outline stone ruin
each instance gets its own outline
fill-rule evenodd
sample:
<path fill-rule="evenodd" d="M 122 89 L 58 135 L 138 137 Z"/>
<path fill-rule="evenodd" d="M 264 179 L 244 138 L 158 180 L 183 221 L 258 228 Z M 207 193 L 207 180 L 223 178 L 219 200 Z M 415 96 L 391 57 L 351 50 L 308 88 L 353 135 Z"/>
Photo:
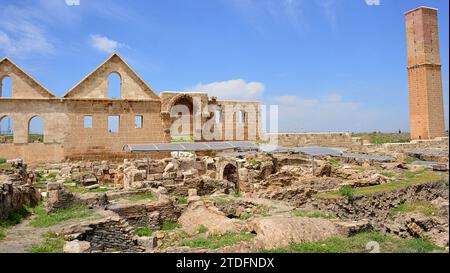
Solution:
<path fill-rule="evenodd" d="M 406 163 L 407 156 L 396 155 L 389 161 L 379 161 L 360 158 L 336 158 L 326 155 L 312 157 L 302 154 L 257 152 L 235 156 L 195 156 L 184 154 L 162 159 L 126 159 L 122 161 L 68 161 L 60 163 L 34 165 L 30 172 L 21 160 L 10 161 L 11 169 L 2 171 L 2 189 L 11 186 L 13 190 L 10 195 L 2 195 L 2 211 L 5 215 L 23 205 L 37 203 L 44 195 L 48 213 L 75 205 L 83 205 L 96 212 L 97 217 L 80 220 L 77 224 L 64 225 L 61 234 L 69 241 L 65 247 L 65 252 L 189 252 L 198 250 L 178 246 L 174 237 L 190 236 L 195 238 L 215 234 L 249 232 L 255 235 L 255 240 L 220 249 L 229 252 L 246 252 L 261 248 L 281 247 L 289 244 L 288 237 L 297 242 L 322 240 L 333 236 L 350 236 L 359 232 L 373 230 L 394 234 L 402 238 L 424 236 L 441 246 L 447 246 L 448 222 L 444 220 L 448 212 L 448 179 L 379 194 L 355 197 L 351 200 L 345 198 L 329 199 L 320 197 L 321 193 L 333 192 L 346 185 L 356 189 L 389 183 L 405 171 L 415 172 L 425 167 Z M 394 219 L 388 217 L 388 211 L 406 200 L 427 200 L 439 207 L 439 214 L 432 217 L 426 217 L 410 214 Z M 337 219 L 318 219 L 291 216 L 293 210 L 315 211 L 334 214 Z M 176 223 L 182 226 L 173 233 L 160 232 L 165 223 Z M 136 236 L 134 230 L 145 227 L 155 231 L 152 236 Z M 40 176 L 51 177 L 43 188 L 36 190 Z M 149 194 L 153 199 L 130 201 L 136 195 Z M 448 156 L 443 155 L 432 159 L 448 165 Z M 198 234 L 198 229 L 207 229 L 207 234 Z M 225 203 L 219 201 L 228 198 Z"/>
<path fill-rule="evenodd" d="M 11 167 L 11 169 L 0 170 L 0 220 L 6 219 L 10 213 L 19 209 L 26 204 L 27 206 L 37 204 L 41 198 L 40 192 L 31 186 L 35 181 L 36 177 L 35 173 L 31 171 L 27 171 L 27 166 L 21 159 L 8 161 L 7 162 Z"/>

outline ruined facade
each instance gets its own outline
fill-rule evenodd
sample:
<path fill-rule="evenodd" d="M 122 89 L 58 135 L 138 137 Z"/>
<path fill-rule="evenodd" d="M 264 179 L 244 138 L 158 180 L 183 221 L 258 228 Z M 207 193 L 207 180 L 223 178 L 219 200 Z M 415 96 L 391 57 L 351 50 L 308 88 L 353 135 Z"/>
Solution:
<path fill-rule="evenodd" d="M 439 45 L 438 25 L 437 10 L 432 8 L 420 7 L 406 13 L 407 50 L 408 60 L 408 78 L 409 82 L 410 114 L 411 139 L 430 139 L 444 136 L 445 130 L 442 81 Z"/>
<path fill-rule="evenodd" d="M 173 136 L 179 133 L 171 131 L 171 126 L 177 119 L 179 113 L 173 110 L 174 105 L 183 105 L 190 110 L 191 119 L 198 126 L 191 125 L 189 132 L 182 131 L 179 135 L 187 135 L 196 141 L 257 140 L 260 135 L 260 104 L 256 102 L 240 102 L 220 101 L 206 93 L 174 92 L 163 92 L 158 96 L 146 82 L 117 54 L 115 53 L 62 97 L 58 97 L 40 84 L 7 58 L 0 60 L 0 82 L 6 77 L 12 78 L 12 97 L 5 97 L 0 94 L 0 121 L 7 116 L 13 123 L 13 138 L 0 144 L 0 158 L 22 158 L 27 161 L 57 161 L 76 156 L 93 154 L 110 155 L 121 154 L 123 146 L 127 144 L 162 143 L 170 142 Z M 35 116 L 42 118 L 44 125 L 42 143 L 30 143 L 29 135 L 30 121 Z M 120 98 L 108 98 L 108 79 L 111 74 L 118 74 L 120 78 Z M 219 128 L 215 139 L 209 139 L 203 129 Z M 108 126 L 109 119 L 116 119 L 118 128 L 111 130 Z M 226 113 L 225 108 L 231 110 Z"/>

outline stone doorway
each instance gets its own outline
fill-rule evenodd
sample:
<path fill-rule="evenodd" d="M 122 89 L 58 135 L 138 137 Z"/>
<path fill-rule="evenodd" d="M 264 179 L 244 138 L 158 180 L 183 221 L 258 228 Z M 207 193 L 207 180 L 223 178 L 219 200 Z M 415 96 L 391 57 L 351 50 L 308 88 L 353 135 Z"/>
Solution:
<path fill-rule="evenodd" d="M 224 179 L 234 184 L 235 186 L 235 192 L 236 194 L 239 193 L 239 179 L 237 167 L 231 164 L 227 164 L 224 169 L 223 174 L 223 179 Z"/>

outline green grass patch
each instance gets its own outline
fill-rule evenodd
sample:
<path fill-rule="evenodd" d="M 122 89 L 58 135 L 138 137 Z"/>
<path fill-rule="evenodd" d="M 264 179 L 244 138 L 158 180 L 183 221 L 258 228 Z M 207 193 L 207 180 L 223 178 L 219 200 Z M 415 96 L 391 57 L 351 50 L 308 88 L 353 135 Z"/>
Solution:
<path fill-rule="evenodd" d="M 182 226 L 179 223 L 175 222 L 171 222 L 167 221 L 169 222 L 164 222 L 161 227 L 160 230 L 166 231 L 173 230 Z"/>
<path fill-rule="evenodd" d="M 13 170 L 15 169 L 12 165 L 7 163 L 2 163 L 4 164 L 0 164 L 0 170 Z"/>
<path fill-rule="evenodd" d="M 136 229 L 135 227 L 134 233 L 135 235 L 143 237 L 148 237 L 152 236 L 153 232 L 153 230 L 147 227 L 137 227 Z"/>
<path fill-rule="evenodd" d="M 208 229 L 206 226 L 202 225 L 198 228 L 198 233 L 203 234 L 201 233 L 205 233 L 209 230 Z"/>
<path fill-rule="evenodd" d="M 28 138 L 29 143 L 39 142 L 43 142 L 44 136 L 45 135 L 39 134 L 30 134 L 29 133 Z"/>
<path fill-rule="evenodd" d="M 231 201 L 231 200 L 226 197 L 215 197 L 213 200 L 216 205 L 225 205 L 233 201 Z"/>
<path fill-rule="evenodd" d="M 236 244 L 241 242 L 253 240 L 256 235 L 251 233 L 242 232 L 240 233 L 226 233 L 222 235 L 211 235 L 206 238 L 200 238 L 188 241 L 184 241 L 180 243 L 180 246 L 186 246 L 194 248 L 198 248 L 217 249 L 227 246 Z"/>
<path fill-rule="evenodd" d="M 6 220 L 1 220 L 0 223 L 0 240 L 4 239 L 6 236 L 5 231 L 10 228 L 16 225 L 21 223 L 29 214 L 30 216 L 30 209 L 24 206 L 21 207 L 21 208 L 17 210 L 10 213 L 9 214 Z"/>
<path fill-rule="evenodd" d="M 374 242 L 378 243 L 380 247 L 379 250 L 380 253 L 428 253 L 438 251 L 444 251 L 445 249 L 437 246 L 428 240 L 419 238 L 407 239 L 403 239 L 390 235 L 385 235 L 379 232 L 365 232 L 347 238 L 343 237 L 334 237 L 321 241 L 310 243 L 306 243 L 292 244 L 287 247 L 267 250 L 260 250 L 260 252 L 273 253 L 359 253 L 370 252 L 372 248 L 367 249 L 366 247 L 369 242 Z"/>
<path fill-rule="evenodd" d="M 62 239 L 62 237 L 57 234 L 53 232 L 48 232 L 41 235 L 46 239 L 42 243 L 33 245 L 29 251 L 32 253 L 61 253 L 63 252 L 63 248 L 66 241 Z"/>
<path fill-rule="evenodd" d="M 178 204 L 187 204 L 188 202 L 188 198 L 185 196 L 178 196 L 176 199 Z"/>
<path fill-rule="evenodd" d="M 0 158 L 0 164 L 3 164 L 7 162 L 7 160 L 3 158 Z"/>
<path fill-rule="evenodd" d="M 346 186 L 342 186 L 337 192 L 340 196 L 345 197 L 349 198 L 347 199 L 352 199 L 354 196 L 354 191 L 353 187 L 349 185 L 344 185 Z"/>
<path fill-rule="evenodd" d="M 54 180 L 56 178 L 57 174 L 55 173 L 49 173 L 45 175 L 46 180 Z"/>
<path fill-rule="evenodd" d="M 333 166 L 340 166 L 340 164 L 339 160 L 338 160 L 334 158 L 329 158 L 328 161 L 328 163 L 332 165 Z"/>
<path fill-rule="evenodd" d="M 35 207 L 33 211 L 36 215 L 36 218 L 32 220 L 30 224 L 34 227 L 38 227 L 40 228 L 45 227 L 49 227 L 68 220 L 85 218 L 93 215 L 94 213 L 93 211 L 88 209 L 85 205 L 75 205 L 68 208 L 58 209 L 51 213 L 47 213 L 43 203 L 42 202 L 39 206 Z"/>
<path fill-rule="evenodd" d="M 390 210 L 389 215 L 390 217 L 394 217 L 398 215 L 399 214 L 413 212 L 417 212 L 427 216 L 432 216 L 437 214 L 438 213 L 438 209 L 430 202 L 428 201 L 417 200 L 413 201 L 408 201 L 402 204 L 401 204 L 397 207 Z"/>
<path fill-rule="evenodd" d="M 395 176 L 395 173 L 391 172 L 383 172 L 380 174 L 386 177 L 391 178 Z"/>
<path fill-rule="evenodd" d="M 430 170 L 420 170 L 422 171 L 410 172 L 406 172 L 402 173 L 401 178 L 397 180 L 389 182 L 384 184 L 359 188 L 353 188 L 353 196 L 358 196 L 375 193 L 382 192 L 386 192 L 400 189 L 415 185 L 417 185 L 434 181 L 445 178 L 447 174 L 442 173 L 434 172 Z M 320 197 L 329 198 L 337 198 L 343 196 L 346 190 L 342 191 L 342 187 L 339 191 L 332 192 L 319 194 Z"/>
<path fill-rule="evenodd" d="M 298 217 L 316 218 L 333 219 L 337 218 L 335 214 L 331 213 L 324 212 L 318 211 L 297 210 L 296 210 L 294 210 L 293 212 L 292 210 L 292 215 Z"/>
<path fill-rule="evenodd" d="M 37 189 L 41 189 L 42 190 L 47 189 L 47 183 L 45 182 L 37 182 L 33 184 L 33 187 Z"/>
<path fill-rule="evenodd" d="M 373 132 L 375 133 L 367 133 L 353 134 L 353 137 L 359 137 L 366 140 L 373 144 L 395 143 L 406 143 L 411 141 L 410 134 L 408 133 L 377 133 Z"/>
<path fill-rule="evenodd" d="M 36 175 L 36 182 L 45 182 L 46 180 L 46 179 L 43 172 L 41 171 L 39 172 L 37 172 Z"/>
<path fill-rule="evenodd" d="M 252 158 L 247 161 L 253 168 L 259 169 L 262 163 L 262 162 L 256 159 L 256 158 Z"/>
<path fill-rule="evenodd" d="M 174 143 L 193 142 L 194 142 L 194 140 L 192 136 L 172 136 L 171 142 Z"/>
<path fill-rule="evenodd" d="M 142 193 L 129 196 L 126 199 L 130 201 L 137 201 L 150 200 L 154 200 L 155 198 L 152 193 L 148 192 L 144 192 L 146 193 Z"/>

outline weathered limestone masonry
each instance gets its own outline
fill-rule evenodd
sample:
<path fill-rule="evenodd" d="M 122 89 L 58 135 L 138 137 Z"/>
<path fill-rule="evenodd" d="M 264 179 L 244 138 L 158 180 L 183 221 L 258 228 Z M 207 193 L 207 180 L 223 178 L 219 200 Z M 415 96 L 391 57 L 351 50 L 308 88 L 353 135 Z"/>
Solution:
<path fill-rule="evenodd" d="M 40 192 L 32 186 L 34 175 L 35 174 L 27 172 L 27 167 L 21 160 L 9 161 L 13 168 L 12 170 L 0 170 L 0 220 L 6 219 L 10 213 L 21 208 L 24 205 L 33 205 L 38 203 L 40 199 Z"/>
<path fill-rule="evenodd" d="M 366 152 L 374 152 L 379 151 L 387 153 L 402 153 L 415 150 L 433 149 L 448 150 L 449 144 L 449 137 L 440 137 L 435 139 L 425 140 L 414 140 L 410 142 L 402 143 L 395 143 L 373 144 L 366 144 L 359 146 L 353 148 Z"/>
<path fill-rule="evenodd" d="M 365 219 L 371 219 L 376 220 L 373 225 L 377 226 L 377 222 L 380 223 L 384 221 L 388 216 L 389 210 L 398 206 L 406 201 L 419 200 L 433 201 L 439 197 L 447 199 L 449 194 L 448 187 L 449 180 L 447 179 L 424 184 L 414 185 L 398 190 L 387 192 L 377 193 L 369 195 L 355 196 L 351 201 L 346 198 L 320 198 L 311 204 L 318 210 L 332 211 L 341 218 L 354 219 L 352 220 Z"/>
<path fill-rule="evenodd" d="M 0 92 L 0 121 L 6 117 L 11 118 L 13 125 L 13 143 L 0 143 L 0 158 L 12 159 L 21 158 L 28 162 L 55 162 L 70 158 L 83 158 L 89 156 L 106 159 L 126 157 L 122 149 L 125 144 L 159 143 L 171 141 L 170 127 L 176 118 L 171 117 L 171 108 L 175 105 L 186 105 L 191 111 L 191 115 L 199 117 L 200 129 L 207 121 L 222 129 L 221 140 L 257 140 L 260 135 L 260 105 L 256 102 L 235 102 L 219 101 L 213 97 L 209 98 L 206 93 L 162 92 L 159 97 L 126 62 L 118 54 L 114 54 L 70 90 L 62 97 L 57 97 L 7 58 L 0 59 L 0 82 L 6 77 L 12 78 L 12 97 L 4 98 Z M 43 143 L 29 143 L 29 121 L 36 116 L 42 117 L 44 124 L 43 132 L 44 136 Z M 226 105 L 241 106 L 245 112 L 246 106 L 255 109 L 254 113 L 244 113 L 242 122 L 238 122 L 239 106 L 233 110 L 230 129 L 225 126 L 224 115 Z M 120 88 L 121 98 L 108 98 L 108 77 L 114 73 L 119 74 L 121 82 Z M 118 132 L 112 132 L 108 126 L 108 118 L 118 117 Z M 214 139 L 203 139 L 202 129 L 188 133 L 196 140 L 206 141 Z M 244 139 L 238 139 L 235 132 L 239 128 L 244 128 Z M 136 126 L 135 119 L 140 119 L 142 123 Z M 203 107 L 194 107 L 198 100 Z M 219 121 L 214 120 L 216 113 L 220 115 Z M 86 125 L 85 120 L 92 120 L 91 124 Z M 216 106 L 214 110 L 208 106 Z"/>
<path fill-rule="evenodd" d="M 407 43 L 410 111 L 411 135 L 412 139 L 430 139 L 444 136 L 445 126 L 444 117 L 441 69 L 439 43 L 437 9 L 421 7 L 405 13 L 406 21 Z"/>
<path fill-rule="evenodd" d="M 320 132 L 316 133 L 290 133 L 268 134 L 266 136 L 267 140 L 278 141 L 278 145 L 286 147 L 296 147 L 315 146 L 338 147 L 346 147 L 361 146 L 363 143 L 362 139 L 352 137 L 351 133 L 347 132 Z"/>
<path fill-rule="evenodd" d="M 82 242 L 86 247 L 83 252 L 106 252 L 110 251 L 133 252 L 143 252 L 144 248 L 139 245 L 137 239 L 132 235 L 133 227 L 128 224 L 126 220 L 123 219 L 113 212 L 105 211 L 104 216 L 100 219 L 95 219 L 65 228 L 63 232 L 66 238 L 72 239 L 76 239 L 78 243 Z"/>

